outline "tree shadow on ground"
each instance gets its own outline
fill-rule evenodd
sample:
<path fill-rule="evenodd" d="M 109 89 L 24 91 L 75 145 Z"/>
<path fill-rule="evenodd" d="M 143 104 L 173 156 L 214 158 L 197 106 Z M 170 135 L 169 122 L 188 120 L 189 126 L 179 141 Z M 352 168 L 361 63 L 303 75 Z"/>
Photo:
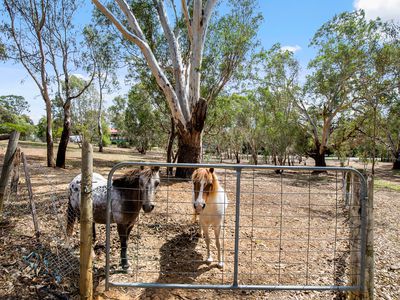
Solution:
<path fill-rule="evenodd" d="M 195 282 L 197 277 L 210 270 L 218 267 L 215 265 L 208 265 L 203 261 L 203 256 L 195 250 L 198 240 L 198 236 L 192 232 L 194 231 L 189 231 L 177 235 L 163 245 L 160 249 L 160 267 L 159 276 L 155 283 L 177 283 L 190 284 Z M 143 291 L 139 299 L 148 299 L 148 297 L 154 297 L 158 296 L 161 299 L 168 298 L 172 296 L 173 289 L 164 289 L 148 288 Z"/>

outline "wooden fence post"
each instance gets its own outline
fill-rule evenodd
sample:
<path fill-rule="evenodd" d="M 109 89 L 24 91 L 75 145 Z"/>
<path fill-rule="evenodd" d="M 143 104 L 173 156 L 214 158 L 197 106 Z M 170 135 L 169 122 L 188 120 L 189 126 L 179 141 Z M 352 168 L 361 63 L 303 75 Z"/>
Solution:
<path fill-rule="evenodd" d="M 32 187 L 30 177 L 27 161 L 24 153 L 22 151 L 22 157 L 24 172 L 26 185 L 28 190 L 29 202 L 30 204 L 32 217 L 35 231 L 35 235 L 38 243 L 40 242 L 40 234 L 39 223 L 37 217 L 35 202 L 34 203 Z"/>
<path fill-rule="evenodd" d="M 13 167 L 11 181 L 10 190 L 10 194 L 14 194 L 16 196 L 18 192 L 19 174 L 19 168 L 21 160 L 21 152 L 19 146 L 16 150 L 15 155 L 13 162 Z"/>
<path fill-rule="evenodd" d="M 361 230 L 360 187 L 360 181 L 358 177 L 353 173 L 351 173 L 352 179 L 351 181 L 352 185 L 352 200 L 349 207 L 349 215 L 350 237 L 350 286 L 360 286 L 361 282 L 360 281 L 361 277 L 360 271 L 361 257 L 360 253 L 361 245 Z M 348 300 L 358 300 L 363 299 L 362 292 L 360 291 L 350 291 L 348 294 Z"/>
<path fill-rule="evenodd" d="M 374 298 L 374 277 L 375 273 L 374 254 L 374 178 L 370 175 L 367 182 L 368 190 L 368 200 L 366 204 L 367 214 L 367 231 L 366 244 L 367 242 L 366 249 L 366 275 L 365 280 L 366 292 L 368 296 L 367 300 L 368 299 L 373 300 Z"/>
<path fill-rule="evenodd" d="M 366 248 L 365 259 L 365 273 L 363 285 L 364 285 L 364 291 L 353 291 L 348 293 L 348 299 L 355 300 L 374 300 L 374 252 L 373 241 L 374 237 L 373 232 L 374 225 L 373 218 L 373 186 L 374 182 L 373 177 L 368 177 L 367 184 L 367 202 L 365 203 L 366 215 L 366 223 L 367 223 L 365 244 Z M 354 286 L 361 285 L 361 277 L 360 270 L 361 258 L 360 254 L 361 244 L 361 182 L 358 177 L 353 174 L 352 187 L 352 196 L 353 201 L 350 207 L 350 285 Z"/>
<path fill-rule="evenodd" d="M 4 199 L 6 187 L 7 186 L 10 175 L 12 163 L 14 156 L 17 147 L 20 134 L 19 132 L 15 131 L 9 136 L 9 140 L 5 156 L 2 170 L 0 178 L 0 222 L 2 221 L 3 215 L 3 211 Z"/>
<path fill-rule="evenodd" d="M 81 192 L 80 221 L 80 295 L 80 299 L 91 300 L 93 296 L 93 285 L 92 262 L 92 238 L 93 240 L 92 231 L 93 222 L 92 205 L 92 184 L 93 162 L 93 151 L 91 146 L 88 141 L 84 140 L 82 150 L 82 169 Z"/>

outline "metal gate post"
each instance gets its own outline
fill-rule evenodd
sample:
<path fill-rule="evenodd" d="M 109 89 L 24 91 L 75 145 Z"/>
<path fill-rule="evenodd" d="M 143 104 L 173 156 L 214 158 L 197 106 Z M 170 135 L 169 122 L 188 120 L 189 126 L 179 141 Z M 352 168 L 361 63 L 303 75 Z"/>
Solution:
<path fill-rule="evenodd" d="M 241 173 L 241 168 L 237 168 L 236 171 L 236 202 L 235 223 L 235 234 L 234 255 L 234 274 L 232 287 L 238 287 L 238 275 L 239 253 L 239 239 L 240 231 L 239 233 L 240 227 L 240 195 Z"/>

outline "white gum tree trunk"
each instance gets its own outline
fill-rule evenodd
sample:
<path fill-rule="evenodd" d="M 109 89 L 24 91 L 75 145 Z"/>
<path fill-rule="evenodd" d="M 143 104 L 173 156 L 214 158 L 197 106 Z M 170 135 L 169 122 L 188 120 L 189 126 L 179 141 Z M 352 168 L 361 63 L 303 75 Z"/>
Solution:
<path fill-rule="evenodd" d="M 171 114 L 178 129 L 179 145 L 178 162 L 200 162 L 201 156 L 201 137 L 206 115 L 207 105 L 205 101 L 200 99 L 201 65 L 206 34 L 209 21 L 217 0 L 194 0 L 192 14 L 188 10 L 185 0 L 181 0 L 181 8 L 188 31 L 190 48 L 190 57 L 186 64 L 183 61 L 178 38 L 170 26 L 163 0 L 153 0 L 158 12 L 159 20 L 169 47 L 169 53 L 173 68 L 174 84 L 170 82 L 153 53 L 140 27 L 134 12 L 125 0 L 115 0 L 127 20 L 128 26 L 126 27 L 98 0 L 92 0 L 96 7 L 107 17 L 126 39 L 132 42 L 139 47 L 153 75 L 166 97 Z"/>

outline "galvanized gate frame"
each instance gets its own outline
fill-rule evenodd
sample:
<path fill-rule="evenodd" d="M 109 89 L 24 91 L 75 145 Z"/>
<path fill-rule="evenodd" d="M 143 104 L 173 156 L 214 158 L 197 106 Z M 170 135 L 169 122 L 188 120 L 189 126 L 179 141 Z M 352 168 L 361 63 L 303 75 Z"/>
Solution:
<path fill-rule="evenodd" d="M 325 291 L 364 291 L 366 266 L 365 258 L 366 246 L 366 235 L 367 223 L 366 212 L 367 190 L 367 183 L 365 178 L 357 169 L 346 167 L 318 167 L 296 166 L 261 165 L 225 164 L 199 164 L 177 163 L 141 162 L 122 162 L 115 165 L 111 170 L 108 176 L 107 191 L 107 212 L 106 235 L 106 276 L 105 287 L 107 291 L 111 287 L 161 288 L 192 289 L 210 289 L 233 290 L 285 290 L 300 291 L 304 290 Z M 197 168 L 205 168 L 232 169 L 236 171 L 236 197 L 235 202 L 236 206 L 235 217 L 234 263 L 233 278 L 232 284 L 188 284 L 144 283 L 136 283 L 110 282 L 110 235 L 111 195 L 110 191 L 112 183 L 112 178 L 116 170 L 125 167 L 137 167 L 139 166 L 147 166 Z M 241 173 L 242 169 L 284 170 L 311 171 L 332 171 L 349 172 L 355 174 L 360 180 L 361 229 L 360 244 L 361 242 L 360 253 L 361 257 L 359 275 L 360 273 L 360 285 L 354 286 L 344 286 L 330 285 L 326 286 L 308 285 L 244 285 L 238 284 L 239 248 L 240 206 L 240 191 Z"/>

